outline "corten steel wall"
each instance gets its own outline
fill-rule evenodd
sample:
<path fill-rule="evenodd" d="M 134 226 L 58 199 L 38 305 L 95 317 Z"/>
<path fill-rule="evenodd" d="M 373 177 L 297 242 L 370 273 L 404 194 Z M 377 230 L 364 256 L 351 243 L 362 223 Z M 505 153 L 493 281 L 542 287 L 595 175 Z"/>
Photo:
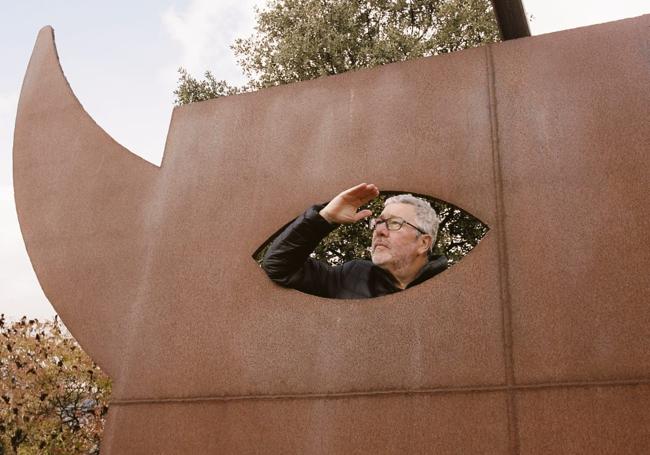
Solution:
<path fill-rule="evenodd" d="M 60 70 L 50 28 L 41 31 L 27 72 L 19 104 L 14 147 L 15 195 L 25 242 L 44 291 L 76 338 L 114 380 L 113 395 L 101 453 L 498 453 L 647 453 L 650 449 L 650 354 L 648 161 L 650 88 L 650 15 L 639 18 L 531 38 L 175 108 L 161 168 L 147 163 L 113 141 L 82 109 Z M 412 290 L 372 300 L 327 300 L 278 287 L 269 281 L 250 256 L 272 233 L 307 207 L 361 181 L 370 181 L 382 188 L 429 194 L 466 209 L 492 227 L 485 239 L 459 264 Z"/>

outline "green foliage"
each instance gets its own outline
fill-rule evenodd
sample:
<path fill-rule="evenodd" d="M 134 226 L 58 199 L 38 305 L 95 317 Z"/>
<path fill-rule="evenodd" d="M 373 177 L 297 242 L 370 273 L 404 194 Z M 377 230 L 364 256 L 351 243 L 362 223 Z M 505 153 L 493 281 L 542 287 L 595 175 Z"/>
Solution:
<path fill-rule="evenodd" d="M 180 68 L 179 86 L 176 91 L 176 103 L 180 105 L 251 90 L 342 73 L 353 69 L 368 68 L 383 64 L 460 50 L 499 40 L 498 26 L 489 0 L 373 0 L 359 1 L 337 0 L 269 0 L 264 9 L 256 11 L 256 31 L 251 37 L 236 40 L 232 47 L 241 67 L 248 78 L 248 83 L 241 87 L 230 86 L 224 81 L 217 81 L 210 72 L 206 72 L 205 80 L 199 81 Z"/>
<path fill-rule="evenodd" d="M 459 50 L 498 40 L 499 32 L 489 0 L 373 0 L 363 1 L 331 0 L 271 0 L 263 11 L 258 11 L 256 33 L 245 39 L 236 40 L 233 48 L 252 88 L 260 88 L 342 73 L 356 68 L 367 68 L 388 63 Z"/>
<path fill-rule="evenodd" d="M 9 324 L 0 314 L 0 454 L 12 455 L 51 454 L 98 454 L 111 388 L 110 380 L 82 350 L 58 320 L 42 322 L 25 318 Z"/>
<path fill-rule="evenodd" d="M 198 80 L 190 75 L 185 69 L 179 68 L 178 88 L 173 92 L 176 97 L 175 104 L 181 105 L 199 101 L 203 101 L 223 96 L 227 96 L 239 93 L 244 89 L 232 86 L 223 80 L 217 80 L 210 71 L 205 71 L 204 80 Z"/>
<path fill-rule="evenodd" d="M 446 256 L 450 264 L 454 264 L 464 257 L 485 235 L 489 230 L 488 226 L 484 225 L 481 221 L 461 209 L 443 201 L 428 199 L 438 214 L 441 221 L 439 228 L 438 237 L 433 252 L 436 255 L 442 255 Z"/>

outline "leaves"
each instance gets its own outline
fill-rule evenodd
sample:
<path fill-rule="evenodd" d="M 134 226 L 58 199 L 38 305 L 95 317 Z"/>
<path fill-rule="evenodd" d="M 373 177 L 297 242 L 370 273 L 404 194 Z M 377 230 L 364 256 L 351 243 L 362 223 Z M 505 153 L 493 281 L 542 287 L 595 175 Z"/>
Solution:
<path fill-rule="evenodd" d="M 6 321 L 3 314 L 0 318 L 0 332 L 7 342 L 0 344 L 0 388 L 2 392 L 0 404 L 0 454 L 53 454 L 98 453 L 110 391 L 110 380 L 78 346 L 76 342 L 58 320 L 42 322 L 24 318 L 12 323 Z"/>
<path fill-rule="evenodd" d="M 344 0 L 271 0 L 263 11 L 258 11 L 256 33 L 246 39 L 237 39 L 232 47 L 240 65 L 249 79 L 250 88 L 261 88 L 342 73 L 353 69 L 364 68 L 463 49 L 498 40 L 499 32 L 489 0 L 372 0 L 361 2 L 351 2 Z"/>
<path fill-rule="evenodd" d="M 355 69 L 372 67 L 394 62 L 456 51 L 499 40 L 498 26 L 489 0 L 370 0 L 353 2 L 345 0 L 269 0 L 264 8 L 256 11 L 256 30 L 250 37 L 237 39 L 231 46 L 241 67 L 248 79 L 247 84 L 241 87 L 230 86 L 224 81 L 217 81 L 211 72 L 205 72 L 205 80 L 196 80 L 181 67 L 178 87 L 174 94 L 179 105 L 257 89 L 338 74 Z"/>
<path fill-rule="evenodd" d="M 203 101 L 223 96 L 233 95 L 242 91 L 244 89 L 229 85 L 226 81 L 222 80 L 217 81 L 213 74 L 209 71 L 205 71 L 205 79 L 200 81 L 191 76 L 185 69 L 179 68 L 178 88 L 173 92 L 176 96 L 175 105 L 183 105 L 198 101 Z"/>

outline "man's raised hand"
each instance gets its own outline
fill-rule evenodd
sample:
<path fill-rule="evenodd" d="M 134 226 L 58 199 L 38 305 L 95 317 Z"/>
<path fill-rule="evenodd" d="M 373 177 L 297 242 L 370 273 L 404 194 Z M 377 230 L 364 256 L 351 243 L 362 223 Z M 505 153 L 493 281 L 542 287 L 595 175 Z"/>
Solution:
<path fill-rule="evenodd" d="M 367 203 L 379 195 L 379 189 L 373 184 L 362 183 L 340 193 L 335 197 L 318 213 L 330 223 L 343 224 L 350 224 L 372 215 L 371 211 L 366 209 L 358 212 L 357 211 L 361 206 Z"/>

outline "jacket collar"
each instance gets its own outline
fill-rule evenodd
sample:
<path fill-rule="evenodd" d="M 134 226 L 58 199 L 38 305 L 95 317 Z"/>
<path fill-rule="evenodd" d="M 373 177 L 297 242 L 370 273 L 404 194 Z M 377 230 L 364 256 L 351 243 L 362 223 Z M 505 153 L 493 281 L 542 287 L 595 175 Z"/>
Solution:
<path fill-rule="evenodd" d="M 406 289 L 419 284 L 443 271 L 447 268 L 448 264 L 447 258 L 444 256 L 437 256 L 428 262 L 418 273 L 412 282 L 407 285 Z M 397 286 L 397 281 L 391 273 L 384 269 L 373 264 L 373 268 L 375 268 L 379 274 L 383 276 L 385 280 L 385 284 L 391 288 L 391 292 L 395 292 L 403 290 Z"/>
<path fill-rule="evenodd" d="M 428 262 L 420 271 L 416 276 L 412 282 L 407 285 L 407 289 L 411 287 L 421 283 L 443 271 L 447 268 L 448 264 L 447 258 L 444 256 L 437 256 Z"/>

